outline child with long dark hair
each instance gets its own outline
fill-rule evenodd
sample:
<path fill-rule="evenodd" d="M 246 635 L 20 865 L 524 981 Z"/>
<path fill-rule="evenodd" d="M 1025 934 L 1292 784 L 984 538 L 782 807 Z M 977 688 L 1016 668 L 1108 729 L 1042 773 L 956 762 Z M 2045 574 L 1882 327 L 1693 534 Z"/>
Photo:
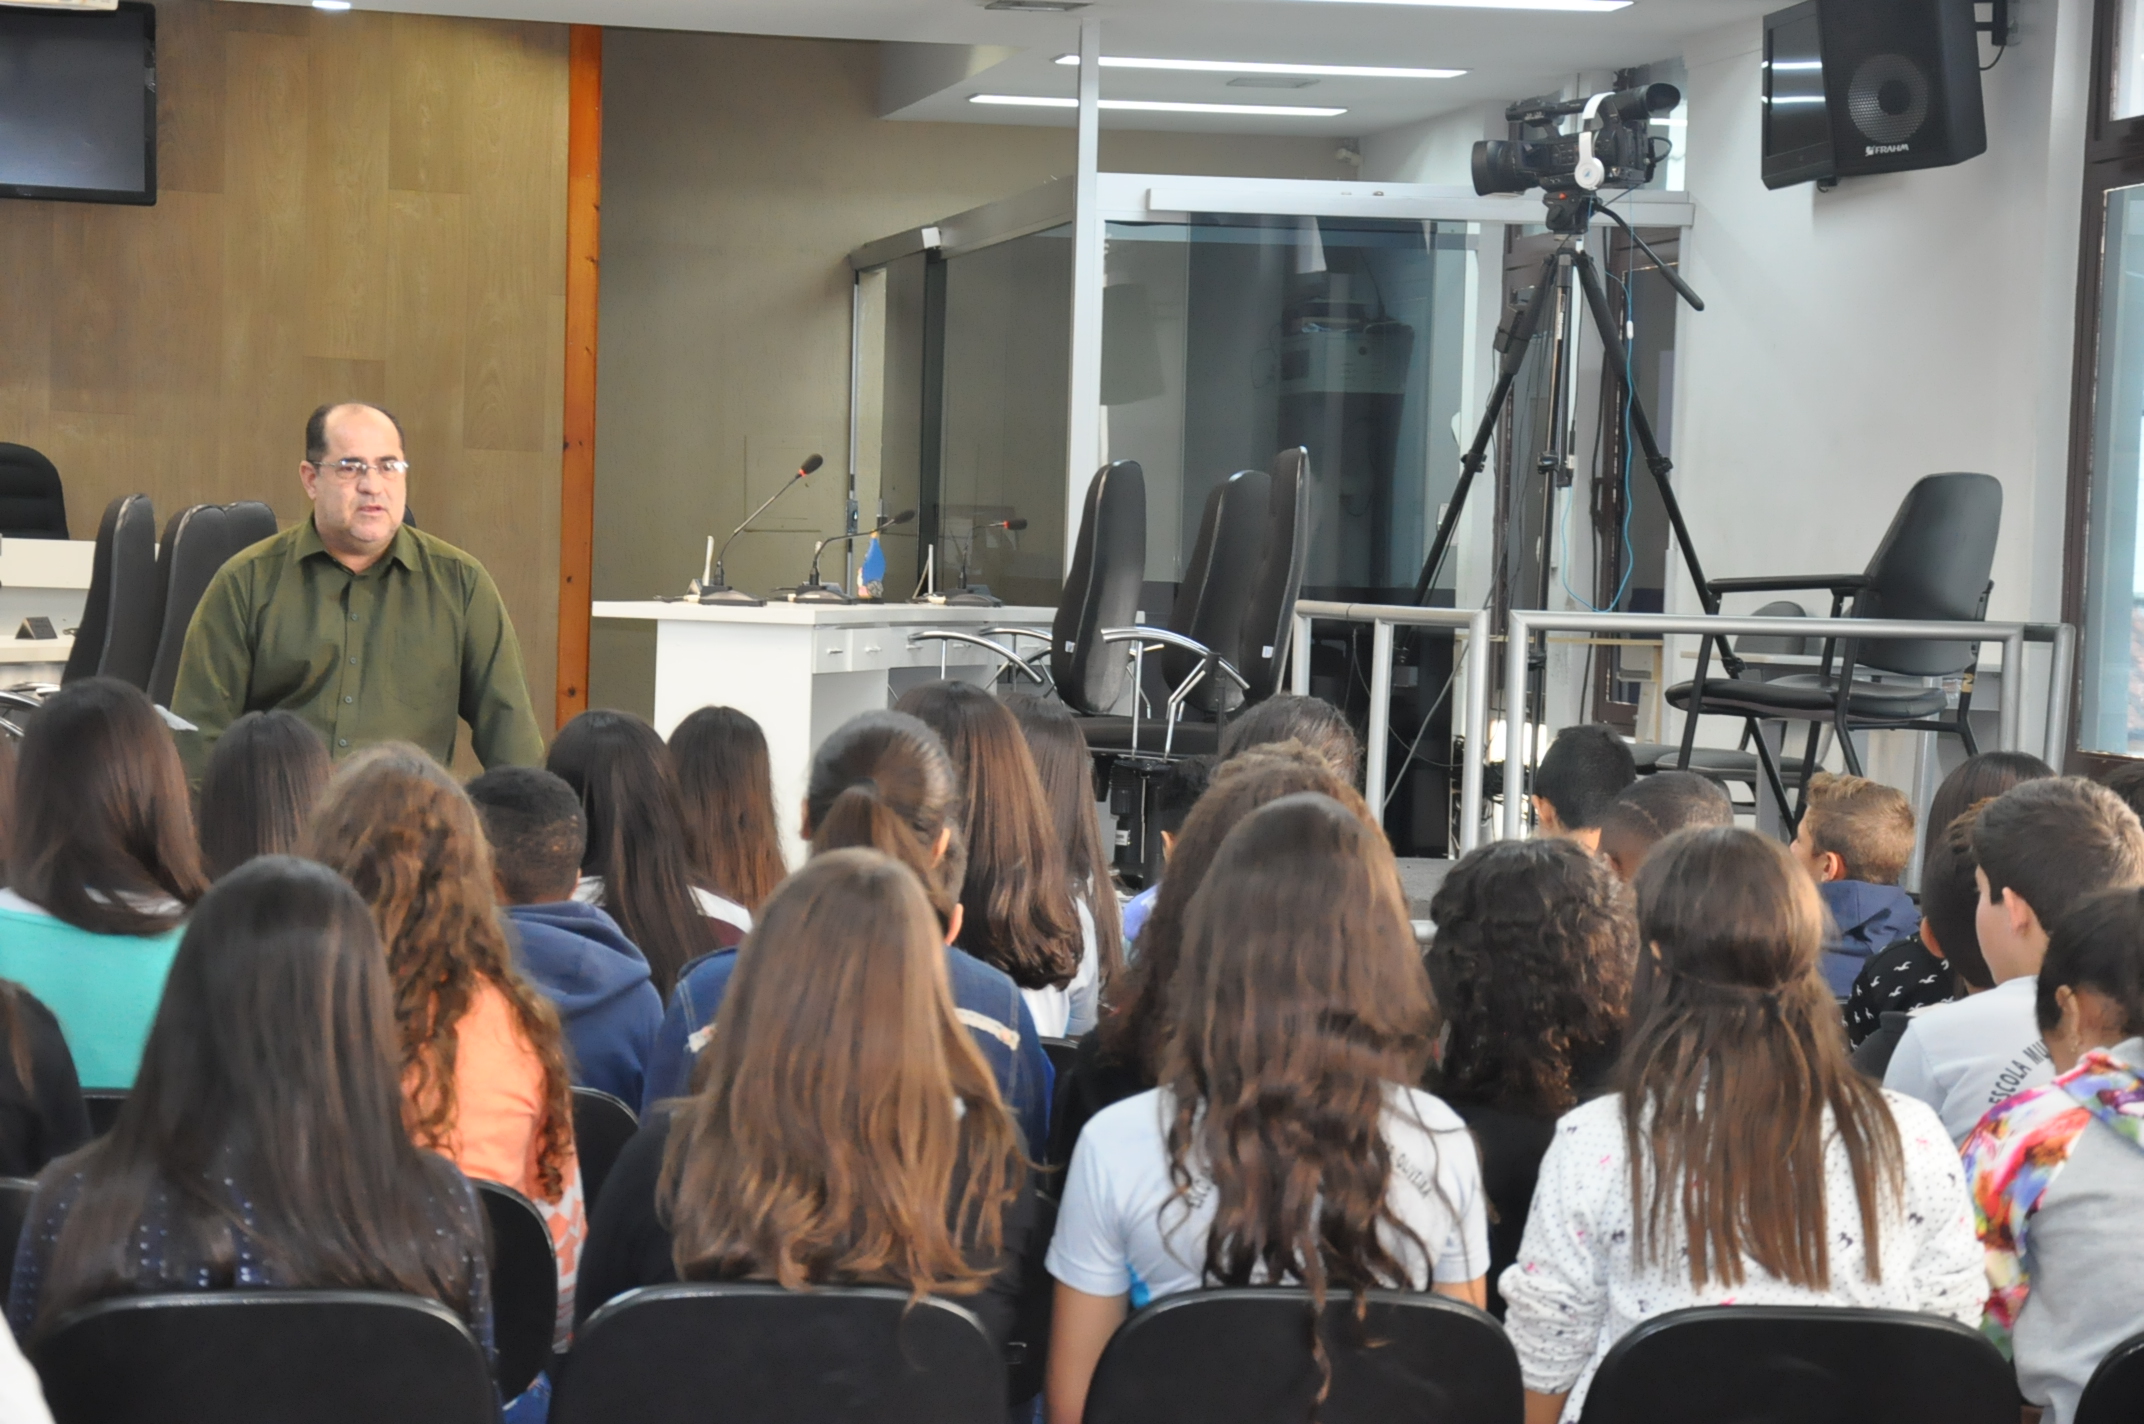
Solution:
<path fill-rule="evenodd" d="M 365 904 L 345 882 L 323 866 L 286 857 L 263 857 L 233 871 L 199 903 L 172 968 L 136 1082 L 110 1134 L 46 1170 L 17 1248 L 9 1305 L 9 1324 L 26 1340 L 72 1309 L 109 1297 L 154 1292 L 273 1288 L 382 1290 L 438 1299 L 468 1321 L 489 1350 L 492 1325 L 481 1210 L 467 1181 L 444 1160 L 418 1148 L 407 1134 L 395 1044 L 397 1028 L 386 961 Z"/>
<path fill-rule="evenodd" d="M 1104 852 L 1095 802 L 1093 764 L 1083 732 L 1062 702 L 1022 694 L 1005 699 L 1027 741 L 1063 851 L 1083 944 L 1080 969 L 1068 989 L 1069 1015 L 1063 1036 L 1080 1037 L 1096 1026 L 1101 992 L 1121 971 L 1124 961 L 1122 916 L 1118 907 L 1111 864 Z"/>
<path fill-rule="evenodd" d="M 545 1220 L 558 1262 L 561 1342 L 570 1329 L 572 1291 L 586 1224 L 562 1031 L 554 1007 L 516 971 L 498 910 L 492 859 L 474 807 L 446 770 L 413 745 L 392 743 L 370 748 L 343 766 L 320 803 L 308 836 L 307 853 L 345 876 L 372 909 L 392 983 L 408 1128 L 419 1145 L 442 1154 L 469 1175 L 499 1182 L 529 1197 Z"/>
<path fill-rule="evenodd" d="M 1255 811 L 1229 833 L 1193 901 L 1170 994 L 1159 1088 L 1111 1106 L 1088 1123 L 1074 1153 L 1047 1265 L 1057 1283 L 1046 1394 L 1050 1424 L 1078 1424 L 1101 1349 L 1132 1307 L 1200 1287 L 1298 1283 L 1315 1301 L 1380 1288 L 1427 1290 L 1482 1305 L 1489 1248 L 1478 1163 L 1461 1121 L 1438 1098 L 1414 1088 L 1429 1054 L 1434 1012 L 1392 855 L 1382 836 L 1335 799 L 1313 793 L 1286 796 Z"/>
<path fill-rule="evenodd" d="M 1492 1208 L 1490 1298 L 1491 1311 L 1502 1313 L 1496 1278 L 1517 1257 L 1541 1161 L 1562 1113 L 1607 1089 L 1620 1043 L 1638 947 L 1633 897 L 1603 860 L 1563 837 L 1492 842 L 1455 863 L 1430 903 L 1437 935 L 1425 959 L 1442 1023 L 1441 1048 L 1429 1085 L 1465 1119 L 1481 1150 L 1485 1185 Z"/>
<path fill-rule="evenodd" d="M 909 715 L 885 710 L 853 717 L 821 745 L 813 760 L 807 787 L 804 828 L 813 855 L 860 846 L 886 853 L 908 867 L 922 885 L 940 924 L 947 970 L 957 1009 L 997 1080 L 999 1090 L 1032 1149 L 1047 1132 L 1052 1075 L 1021 993 L 1004 973 L 951 946 L 962 925 L 963 844 L 958 830 L 958 783 L 943 746 L 930 728 Z M 648 1062 L 645 1107 L 685 1091 L 739 961 L 740 951 L 728 950 L 702 957 L 679 979 Z"/>
<path fill-rule="evenodd" d="M 333 771 L 326 744 L 312 725 L 291 711 L 277 709 L 240 715 L 215 742 L 202 780 L 197 817 L 205 869 L 215 879 L 257 855 L 295 853 L 313 808 Z"/>
<path fill-rule="evenodd" d="M 772 791 L 770 754 L 763 730 L 751 716 L 731 707 L 709 706 L 690 713 L 671 733 L 667 743 L 675 762 L 683 806 L 688 852 L 694 870 L 721 895 L 754 915 L 786 873 Z"/>
<path fill-rule="evenodd" d="M 574 898 L 603 907 L 647 958 L 656 989 L 667 998 L 683 966 L 698 956 L 738 943 L 751 926 L 750 910 L 707 885 L 689 855 L 685 814 L 672 752 L 645 721 L 624 711 L 594 710 L 578 715 L 559 730 L 548 755 L 546 769 L 561 777 L 581 796 L 587 824 L 582 879 Z"/>
<path fill-rule="evenodd" d="M 50 1008 L 65 1034 L 82 1082 L 90 1088 L 129 1088 L 189 909 L 205 890 L 184 772 L 171 735 L 142 691 L 108 678 L 89 678 L 62 689 L 34 715 L 23 739 L 8 832 L 8 888 L 0 891 L 0 976 L 20 984 Z"/>
<path fill-rule="evenodd" d="M 1020 1252 L 1034 1215 L 1019 1134 L 952 999 L 938 924 L 913 872 L 879 851 L 848 849 L 820 854 L 780 886 L 746 943 L 713 1029 L 696 1094 L 657 1111 L 621 1156 L 605 1188 L 591 1234 L 582 1299 L 583 1314 L 625 1289 L 677 1279 L 759 1279 L 801 1290 L 817 1284 L 880 1283 L 958 1299 L 979 1313 L 996 1341 L 1008 1339 L 1020 1291 Z"/>
<path fill-rule="evenodd" d="M 1566 1113 L 1544 1160 L 1518 1260 L 1499 1281 L 1534 1421 L 1576 1420 L 1592 1375 L 1613 1343 L 1645 1319 L 1684 1307 L 1733 1303 L 1886 1307 L 1976 1320 L 1984 1282 L 1958 1160 L 1940 1120 L 1926 1105 L 1869 1084 L 1849 1065 L 1833 999 L 1820 970 L 1825 921 L 1814 884 L 1779 843 L 1740 829 L 1686 830 L 1660 843 L 1636 877 L 1641 945 L 1616 1092 Z"/>
<path fill-rule="evenodd" d="M 968 953 L 1006 973 L 1020 988 L 1039 1031 L 1046 1037 L 1063 1037 L 1072 1019 L 1072 986 L 1082 967 L 1083 947 L 1064 851 L 1028 745 L 1012 712 L 985 688 L 963 682 L 939 681 L 912 688 L 900 697 L 897 708 L 918 718 L 939 734 L 959 779 L 968 869 L 959 897 L 964 914 L 957 941 Z"/>

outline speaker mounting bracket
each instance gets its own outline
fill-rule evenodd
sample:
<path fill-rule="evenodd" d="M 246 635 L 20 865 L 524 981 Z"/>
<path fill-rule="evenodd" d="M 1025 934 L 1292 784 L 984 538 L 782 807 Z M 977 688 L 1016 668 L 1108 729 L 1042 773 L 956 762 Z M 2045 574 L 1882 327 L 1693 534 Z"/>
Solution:
<path fill-rule="evenodd" d="M 2007 47 L 2012 35 L 2012 24 L 2010 0 L 1976 0 L 1975 7 L 1976 17 L 1974 27 L 1976 31 L 1988 35 L 1992 44 L 1999 49 Z M 1990 18 L 1984 22 L 1976 18 L 1979 3 L 1989 4 Z"/>

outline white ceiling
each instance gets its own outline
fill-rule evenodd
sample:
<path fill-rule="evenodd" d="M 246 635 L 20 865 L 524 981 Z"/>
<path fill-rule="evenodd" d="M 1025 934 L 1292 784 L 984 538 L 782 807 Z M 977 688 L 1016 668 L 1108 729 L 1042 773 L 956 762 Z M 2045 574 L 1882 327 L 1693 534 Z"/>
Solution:
<path fill-rule="evenodd" d="M 1589 75 L 1675 56 L 1687 36 L 1779 7 L 1786 0 L 1639 0 L 1620 11 L 1592 14 L 1313 0 L 1098 0 L 1077 16 L 988 11 L 979 0 L 355 0 L 362 8 L 689 30 L 1008 47 L 1020 53 L 898 111 L 902 119 L 1071 125 L 1067 111 L 973 105 L 966 96 L 981 92 L 1072 95 L 1076 72 L 1051 60 L 1077 48 L 1078 18 L 1101 19 L 1104 53 L 1131 56 L 1460 68 L 1470 73 L 1448 80 L 1321 78 L 1312 88 L 1274 89 L 1230 86 L 1228 75 L 1104 70 L 1103 97 L 1346 107 L 1348 115 L 1323 119 L 1191 116 L 1124 112 L 1103 115 L 1109 127 L 1349 136 L 1373 133 L 1484 100 L 1549 92 L 1581 70 Z"/>

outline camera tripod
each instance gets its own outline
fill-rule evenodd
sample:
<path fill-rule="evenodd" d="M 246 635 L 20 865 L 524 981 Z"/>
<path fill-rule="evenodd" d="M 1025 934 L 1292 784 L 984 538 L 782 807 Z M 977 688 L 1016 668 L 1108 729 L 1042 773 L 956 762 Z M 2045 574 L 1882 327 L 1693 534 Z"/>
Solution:
<path fill-rule="evenodd" d="M 1628 221 L 1586 189 L 1557 186 L 1546 193 L 1548 228 L 1565 236 L 1543 261 L 1532 299 L 1519 306 L 1494 343 L 1500 357 L 1498 376 L 1471 444 L 1461 458 L 1461 473 L 1415 585 L 1415 605 L 1424 605 L 1451 545 L 1472 485 L 1486 463 L 1488 451 L 1543 317 L 1543 307 L 1552 308 L 1553 354 L 1550 436 L 1536 466 L 1544 477 L 1544 513 L 1537 607 L 1548 607 L 1553 573 L 1549 544 L 1558 489 L 1569 487 L 1575 473 L 1576 336 L 1577 310 L 1581 297 L 1604 347 L 1606 366 L 1612 373 L 1688 571 L 1707 615 L 1719 613 L 1719 602 L 1708 581 L 1670 481 L 1672 463 L 1660 449 L 1648 415 L 1634 388 L 1624 332 L 1613 318 L 1598 267 L 1584 244 L 1596 212 L 1619 224 L 1685 302 L 1702 311 L 1704 302 L 1643 240 Z M 1533 726 L 1541 726 L 1546 693 L 1546 653 L 1507 648 L 1506 655 L 1529 657 L 1528 717 Z M 1501 571 L 1492 594 L 1492 626 L 1505 629 L 1514 591 Z M 1509 515 L 1516 493 L 1507 487 L 1498 491 L 1499 515 Z M 1725 651 L 1722 662 L 1730 673 L 1740 670 Z M 1521 758 L 1518 749 L 1507 749 L 1507 762 Z"/>

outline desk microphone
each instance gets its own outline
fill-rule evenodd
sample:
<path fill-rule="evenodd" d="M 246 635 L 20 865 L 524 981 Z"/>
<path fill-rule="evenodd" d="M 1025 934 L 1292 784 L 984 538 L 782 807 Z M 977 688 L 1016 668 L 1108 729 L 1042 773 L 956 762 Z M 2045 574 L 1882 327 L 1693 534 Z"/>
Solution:
<path fill-rule="evenodd" d="M 854 603 L 854 599 L 845 592 L 822 586 L 820 574 L 820 554 L 829 545 L 874 536 L 891 527 L 913 522 L 918 510 L 911 508 L 879 520 L 872 529 L 830 536 L 821 540 L 815 547 L 807 580 L 798 586 L 793 595 L 794 602 Z"/>
<path fill-rule="evenodd" d="M 945 601 L 948 606 L 1002 606 L 1002 600 L 994 596 L 986 586 L 972 584 L 970 580 L 970 558 L 974 533 L 978 531 L 1002 529 L 1011 532 L 1019 532 L 1028 528 L 1029 522 L 1025 517 L 1016 517 L 973 525 L 969 537 L 960 543 L 962 555 L 959 586 L 947 595 Z"/>
<path fill-rule="evenodd" d="M 695 592 L 699 603 L 735 606 L 763 606 L 765 601 L 727 586 L 724 576 L 723 559 L 730 544 L 783 495 L 823 465 L 823 457 L 815 452 L 809 456 L 791 478 L 787 480 L 737 527 L 716 552 L 711 535 L 707 545 L 712 564 L 703 560 L 703 573 Z"/>

